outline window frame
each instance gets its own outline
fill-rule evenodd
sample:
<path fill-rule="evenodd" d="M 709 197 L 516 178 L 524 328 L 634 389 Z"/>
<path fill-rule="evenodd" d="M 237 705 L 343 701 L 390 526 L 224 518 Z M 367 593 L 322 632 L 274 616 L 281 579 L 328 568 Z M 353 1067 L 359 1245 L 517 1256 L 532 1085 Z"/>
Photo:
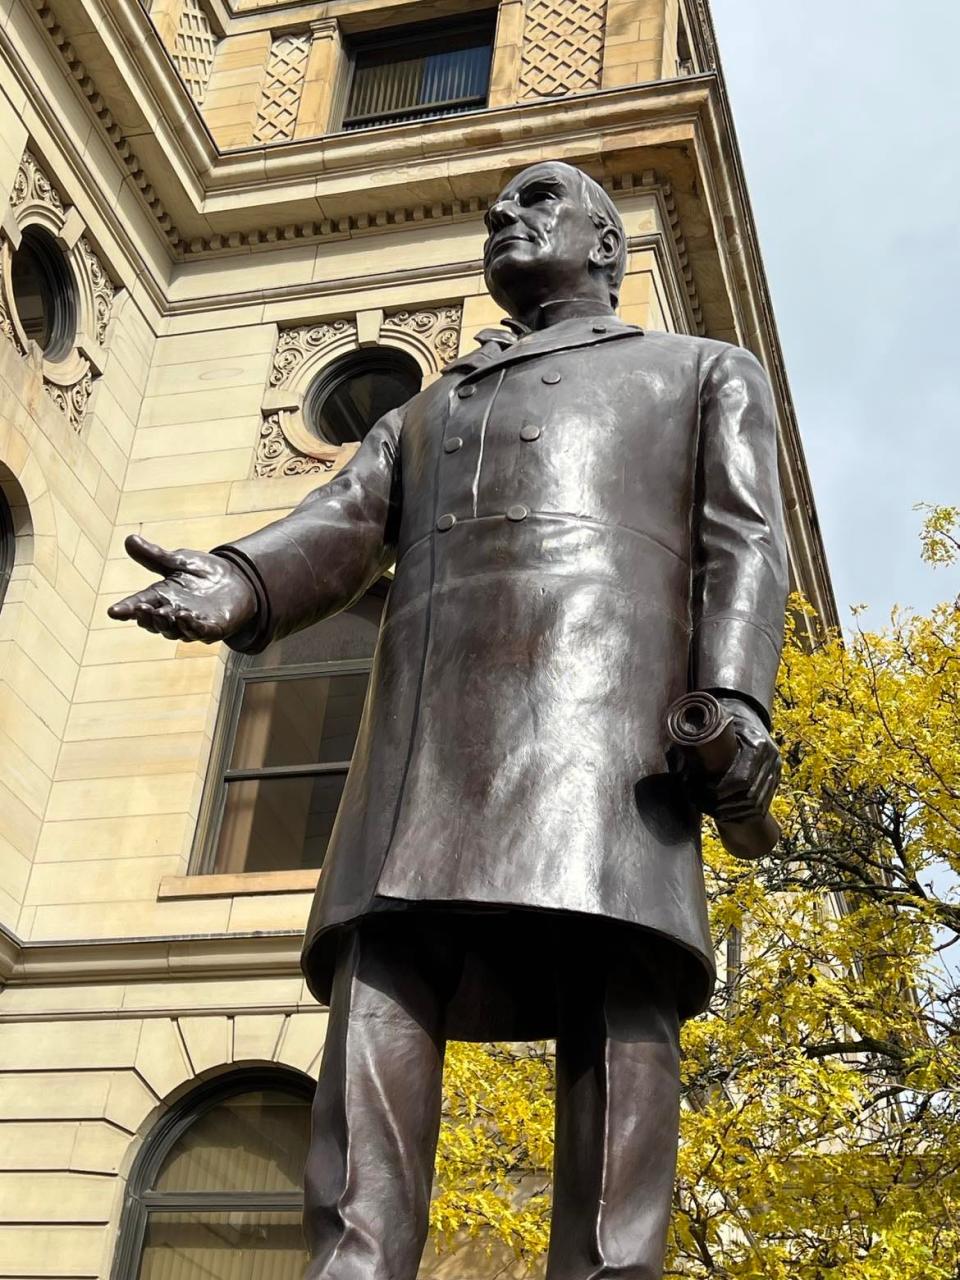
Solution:
<path fill-rule="evenodd" d="M 344 41 L 344 71 L 337 97 L 334 131 L 342 133 L 389 127 L 395 124 L 417 124 L 483 110 L 488 107 L 496 46 L 497 23 L 499 3 L 492 3 L 456 14 L 349 36 Z M 410 108 L 378 113 L 371 123 L 354 123 L 347 113 L 354 84 L 358 54 L 418 44 L 426 38 L 449 36 L 470 30 L 489 31 L 490 58 L 486 91 L 482 100 L 463 106 L 462 110 L 443 113 L 442 109 L 456 106 L 462 99 L 433 103 L 423 107 L 422 114 L 412 115 L 416 108 Z M 390 115 L 413 117 L 399 120 L 383 119 Z"/>
<path fill-rule="evenodd" d="M 111 1280 L 138 1280 L 150 1212 L 228 1212 L 242 1209 L 269 1212 L 303 1212 L 303 1194 L 270 1192 L 158 1192 L 151 1190 L 164 1160 L 180 1139 L 205 1112 L 231 1097 L 260 1090 L 280 1091 L 302 1099 L 310 1107 L 316 1083 L 309 1077 L 291 1068 L 281 1066 L 269 1068 L 240 1068 L 198 1085 L 162 1116 L 148 1133 L 134 1161 L 125 1190 Z"/>
<path fill-rule="evenodd" d="M 52 364 L 63 362 L 77 346 L 79 315 L 78 286 L 67 254 L 50 228 L 40 223 L 29 223 L 22 226 L 20 243 L 12 253 L 10 290 L 20 327 L 40 351 L 44 359 Z M 42 345 L 28 333 L 20 307 L 17 287 L 18 259 L 28 254 L 32 256 L 39 282 L 42 314 L 49 333 L 46 343 Z"/>
<path fill-rule="evenodd" d="M 208 774 L 208 783 L 202 802 L 190 872 L 194 875 L 247 874 L 243 872 L 219 872 L 214 866 L 230 783 L 251 780 L 292 778 L 348 773 L 350 761 L 295 765 L 264 766 L 252 769 L 230 769 L 230 761 L 236 740 L 245 690 L 248 684 L 292 680 L 318 676 L 370 674 L 373 663 L 373 657 L 294 664 L 272 668 L 257 668 L 249 655 L 236 655 L 228 665 L 221 692 L 220 709 Z M 272 872 L 262 870 L 253 874 L 268 875 Z M 291 868 L 275 868 L 282 873 Z"/>

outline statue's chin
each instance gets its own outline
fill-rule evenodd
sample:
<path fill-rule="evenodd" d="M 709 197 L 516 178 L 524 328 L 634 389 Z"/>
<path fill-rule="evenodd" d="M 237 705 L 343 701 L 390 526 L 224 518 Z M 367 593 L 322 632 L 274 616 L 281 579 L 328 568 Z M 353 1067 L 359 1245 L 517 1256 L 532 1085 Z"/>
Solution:
<path fill-rule="evenodd" d="M 543 288 L 530 288 L 528 297 L 527 281 L 532 285 L 535 281 L 542 286 L 543 276 L 543 265 L 532 260 L 532 255 L 522 251 L 527 246 L 521 246 L 521 252 L 509 252 L 505 249 L 486 267 L 485 278 L 488 289 L 495 301 L 514 317 L 522 314 L 534 304 Z"/>

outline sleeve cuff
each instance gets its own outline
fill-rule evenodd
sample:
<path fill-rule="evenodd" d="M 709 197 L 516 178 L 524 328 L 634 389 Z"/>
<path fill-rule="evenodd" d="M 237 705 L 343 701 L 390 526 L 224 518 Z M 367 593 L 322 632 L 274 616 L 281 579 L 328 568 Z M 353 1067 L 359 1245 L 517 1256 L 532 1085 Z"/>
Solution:
<path fill-rule="evenodd" d="M 253 590 L 257 601 L 257 611 L 253 618 L 243 629 L 226 639 L 225 643 L 233 651 L 246 654 L 257 654 L 267 647 L 272 637 L 269 602 L 264 586 L 254 567 L 248 560 L 230 546 L 220 546 L 210 552 L 226 560 L 241 573 Z"/>

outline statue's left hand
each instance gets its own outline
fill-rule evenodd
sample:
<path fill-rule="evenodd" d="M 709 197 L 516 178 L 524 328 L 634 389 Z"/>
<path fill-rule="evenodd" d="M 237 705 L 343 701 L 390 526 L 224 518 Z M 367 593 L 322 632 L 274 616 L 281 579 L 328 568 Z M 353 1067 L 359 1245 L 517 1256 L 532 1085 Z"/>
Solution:
<path fill-rule="evenodd" d="M 768 811 L 781 777 L 781 762 L 778 748 L 757 711 L 748 703 L 734 696 L 717 696 L 724 713 L 732 718 L 739 748 L 736 758 L 728 770 L 718 778 L 689 779 L 699 808 L 720 823 L 740 823 L 763 817 Z"/>

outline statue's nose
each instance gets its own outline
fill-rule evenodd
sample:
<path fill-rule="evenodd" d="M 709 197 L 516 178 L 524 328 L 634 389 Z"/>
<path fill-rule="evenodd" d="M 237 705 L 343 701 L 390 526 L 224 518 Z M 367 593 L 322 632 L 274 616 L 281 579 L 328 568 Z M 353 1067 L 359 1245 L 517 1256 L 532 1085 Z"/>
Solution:
<path fill-rule="evenodd" d="M 511 201 L 498 200 L 489 208 L 487 220 L 489 229 L 494 232 L 518 221 L 518 215 L 515 202 Z"/>

